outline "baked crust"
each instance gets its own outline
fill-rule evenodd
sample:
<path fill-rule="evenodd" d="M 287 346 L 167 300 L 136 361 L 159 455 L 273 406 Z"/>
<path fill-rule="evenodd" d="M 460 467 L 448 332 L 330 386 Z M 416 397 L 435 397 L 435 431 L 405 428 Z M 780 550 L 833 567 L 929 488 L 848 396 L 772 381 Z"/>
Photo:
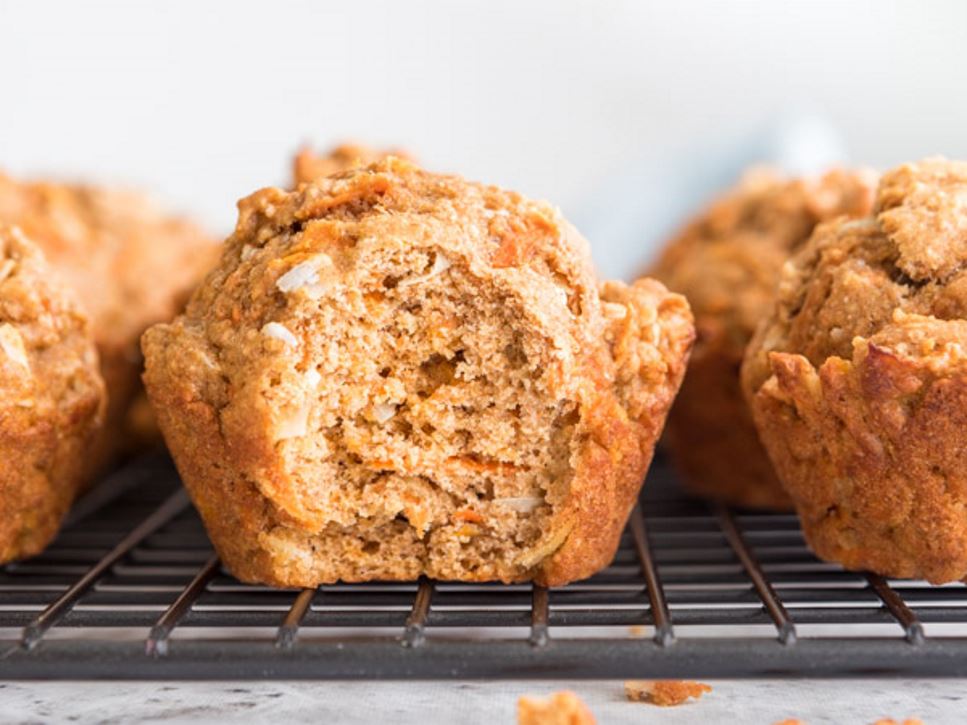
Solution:
<path fill-rule="evenodd" d="M 742 506 L 783 509 L 791 506 L 761 445 L 739 384 L 739 372 L 745 349 L 759 322 L 773 304 L 777 280 L 787 257 L 804 244 L 818 223 L 842 215 L 865 215 L 871 207 L 873 186 L 871 173 L 836 170 L 816 178 L 785 179 L 763 168 L 748 173 L 737 187 L 706 210 L 667 245 L 652 274 L 688 298 L 696 318 L 697 339 L 686 377 L 669 417 L 666 438 L 675 463 L 690 492 Z"/>
<path fill-rule="evenodd" d="M 267 188 L 240 202 L 240 218 L 219 265 L 196 292 L 182 317 L 150 329 L 143 338 L 146 388 L 177 466 L 223 561 L 241 580 L 304 588 L 338 580 L 410 580 L 422 574 L 444 579 L 517 581 L 532 579 L 551 586 L 587 576 L 609 564 L 651 458 L 667 410 L 681 379 L 694 334 L 687 302 L 650 279 L 629 285 L 595 280 L 585 243 L 554 208 L 503 190 L 426 172 L 407 162 L 394 158 L 286 191 Z M 418 366 L 399 362 L 417 338 L 437 351 Z M 505 509 L 533 485 L 532 509 L 514 516 Z M 414 372 L 437 382 L 432 390 L 410 390 Z M 327 461 L 342 461 L 339 477 L 328 482 Z M 434 318 L 439 300 L 459 306 Z M 384 390 L 408 390 L 389 405 Z M 488 484 L 475 491 L 461 471 Z"/>
<path fill-rule="evenodd" d="M 743 386 L 750 399 L 760 435 L 799 513 L 808 542 L 821 557 L 854 569 L 866 569 L 892 577 L 921 577 L 937 584 L 966 577 L 967 569 L 967 305 L 967 164 L 933 159 L 891 170 L 881 179 L 873 216 L 859 221 L 838 220 L 818 228 L 810 242 L 784 269 L 777 306 L 751 342 L 743 368 Z"/>
<path fill-rule="evenodd" d="M 50 264 L 70 287 L 89 318 L 110 400 L 102 432 L 86 457 L 93 473 L 104 468 L 121 449 L 160 440 L 152 419 L 141 416 L 132 437 L 128 432 L 128 408 L 141 390 L 139 378 L 142 366 L 139 342 L 141 333 L 153 323 L 170 319 L 181 310 L 191 290 L 217 260 L 218 244 L 191 223 L 161 213 L 149 199 L 137 193 L 88 186 L 39 182 L 19 182 L 0 174 L 0 221 L 16 224 L 42 249 Z"/>
<path fill-rule="evenodd" d="M 51 271 L 39 249 L 16 228 L 0 225 L 0 512 L 0 563 L 40 553 L 54 535 L 84 479 L 83 458 L 102 423 L 106 400 L 94 346 L 87 321 L 64 286 Z"/>
<path fill-rule="evenodd" d="M 412 161 L 412 156 L 399 149 L 380 150 L 357 143 L 343 143 L 323 153 L 317 153 L 308 146 L 301 148 L 293 159 L 292 168 L 293 186 L 311 182 L 331 175 L 366 166 L 391 156 Z"/>

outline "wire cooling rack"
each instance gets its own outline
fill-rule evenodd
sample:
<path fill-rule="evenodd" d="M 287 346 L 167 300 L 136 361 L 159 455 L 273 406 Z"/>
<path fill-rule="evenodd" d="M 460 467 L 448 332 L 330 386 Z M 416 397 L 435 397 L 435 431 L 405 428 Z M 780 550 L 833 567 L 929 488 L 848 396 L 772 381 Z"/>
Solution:
<path fill-rule="evenodd" d="M 136 462 L 115 474 L 77 505 L 57 541 L 41 556 L 0 569 L 0 679 L 24 678 L 239 679 L 272 678 L 535 678 L 911 676 L 967 676 L 967 587 L 960 583 L 935 588 L 919 581 L 893 581 L 820 562 L 807 549 L 795 516 L 738 512 L 682 497 L 665 462 L 657 459 L 612 565 L 591 579 L 559 588 L 437 582 L 342 584 L 301 591 L 241 584 L 223 571 L 167 457 L 159 455 Z"/>

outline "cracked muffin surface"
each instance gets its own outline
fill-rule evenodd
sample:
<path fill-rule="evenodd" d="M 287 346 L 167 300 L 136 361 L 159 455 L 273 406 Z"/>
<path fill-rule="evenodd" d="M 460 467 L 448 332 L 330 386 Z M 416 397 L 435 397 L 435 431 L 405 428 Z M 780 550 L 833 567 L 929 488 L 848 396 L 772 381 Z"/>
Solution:
<path fill-rule="evenodd" d="M 791 504 L 779 482 L 758 437 L 739 383 L 739 371 L 746 347 L 762 317 L 770 310 L 783 263 L 804 244 L 818 223 L 842 215 L 865 215 L 871 207 L 873 184 L 871 173 L 836 170 L 819 177 L 787 179 L 768 169 L 752 169 L 737 187 L 715 202 L 669 243 L 653 270 L 654 277 L 688 298 L 696 320 L 697 339 L 686 376 L 669 416 L 666 439 L 675 464 L 687 488 L 694 493 L 737 505 L 764 508 L 789 508 Z"/>
<path fill-rule="evenodd" d="M 50 264 L 70 288 L 89 318 L 110 400 L 103 429 L 87 458 L 93 472 L 101 469 L 134 440 L 149 441 L 157 439 L 156 427 L 150 415 L 139 414 L 129 419 L 129 408 L 140 393 L 139 377 L 142 365 L 139 343 L 141 333 L 153 323 L 172 319 L 183 306 L 191 290 L 217 260 L 218 244 L 191 223 L 162 213 L 147 197 L 138 193 L 83 185 L 19 181 L 0 174 L 0 221 L 17 225 L 41 248 Z"/>
<path fill-rule="evenodd" d="M 967 163 L 930 159 L 891 170 L 881 178 L 873 214 L 861 220 L 832 222 L 819 228 L 807 246 L 790 261 L 783 273 L 776 309 L 751 342 L 741 374 L 759 432 L 801 517 L 806 538 L 819 555 L 853 569 L 868 569 L 888 576 L 925 578 L 937 584 L 967 577 L 967 262 Z"/>
<path fill-rule="evenodd" d="M 694 332 L 686 301 L 654 281 L 597 283 L 585 243 L 555 208 L 498 188 L 426 172 L 408 162 L 393 158 L 300 186 L 295 192 L 266 188 L 241 201 L 239 221 L 219 263 L 176 322 L 151 328 L 143 337 L 146 387 L 182 477 L 225 564 L 242 580 L 309 587 L 338 580 L 412 579 L 424 573 L 440 579 L 563 582 L 587 576 L 609 563 L 652 456 L 653 446 L 682 375 Z"/>
<path fill-rule="evenodd" d="M 88 322 L 64 284 L 54 275 L 39 249 L 18 228 L 0 225 L 0 513 L 0 563 L 38 554 L 55 535 L 86 474 L 81 462 L 102 425 L 105 404 L 104 387 Z"/>

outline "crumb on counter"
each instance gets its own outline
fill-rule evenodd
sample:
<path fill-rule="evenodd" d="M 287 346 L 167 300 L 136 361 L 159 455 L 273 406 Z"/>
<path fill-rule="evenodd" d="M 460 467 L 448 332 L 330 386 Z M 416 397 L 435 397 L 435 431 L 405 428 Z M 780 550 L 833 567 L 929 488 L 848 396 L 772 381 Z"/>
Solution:
<path fill-rule="evenodd" d="M 681 705 L 690 699 L 697 699 L 707 692 L 712 692 L 711 686 L 700 682 L 679 680 L 641 680 L 639 681 L 625 681 L 625 694 L 630 701 L 645 702 L 664 707 Z"/>
<path fill-rule="evenodd" d="M 899 721 L 892 718 L 880 718 L 871 725 L 924 725 L 923 721 L 918 718 L 909 718 Z"/>
<path fill-rule="evenodd" d="M 591 711 L 577 695 L 569 690 L 555 693 L 546 699 L 523 696 L 518 699 L 517 711 L 518 725 L 595 725 L 596 721 Z"/>

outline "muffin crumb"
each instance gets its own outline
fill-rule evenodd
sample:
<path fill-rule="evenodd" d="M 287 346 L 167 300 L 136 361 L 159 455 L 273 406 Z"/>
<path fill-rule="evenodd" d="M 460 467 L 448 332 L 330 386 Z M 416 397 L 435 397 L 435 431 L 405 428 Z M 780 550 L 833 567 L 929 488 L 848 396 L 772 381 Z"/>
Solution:
<path fill-rule="evenodd" d="M 694 681 L 674 680 L 643 680 L 639 681 L 626 681 L 624 684 L 626 696 L 632 702 L 645 702 L 662 707 L 666 707 L 682 705 L 689 700 L 701 698 L 704 694 L 712 691 L 712 687 L 706 684 Z"/>

